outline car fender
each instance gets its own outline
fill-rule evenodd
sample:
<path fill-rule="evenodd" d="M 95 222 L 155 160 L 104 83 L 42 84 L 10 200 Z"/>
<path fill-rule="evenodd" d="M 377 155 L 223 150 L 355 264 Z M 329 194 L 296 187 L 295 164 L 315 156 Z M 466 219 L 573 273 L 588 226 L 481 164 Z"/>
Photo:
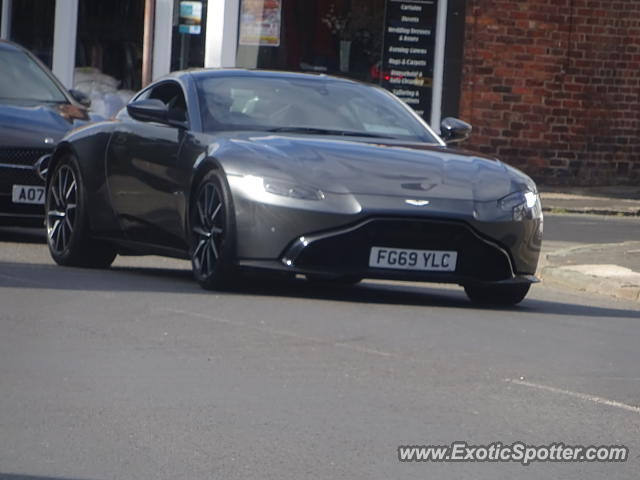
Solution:
<path fill-rule="evenodd" d="M 58 162 L 66 155 L 71 154 L 77 159 L 86 195 L 91 231 L 98 234 L 112 234 L 121 230 L 113 210 L 106 178 L 106 167 L 105 163 L 106 153 L 113 131 L 114 122 L 103 122 L 101 123 L 88 125 L 75 130 L 62 139 L 54 151 L 49 167 L 49 172 L 53 172 Z"/>

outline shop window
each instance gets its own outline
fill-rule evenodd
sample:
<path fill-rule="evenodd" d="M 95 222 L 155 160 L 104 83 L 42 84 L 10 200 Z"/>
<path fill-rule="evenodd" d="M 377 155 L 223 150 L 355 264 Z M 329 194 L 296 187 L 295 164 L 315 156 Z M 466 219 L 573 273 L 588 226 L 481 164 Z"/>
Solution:
<path fill-rule="evenodd" d="M 138 90 L 141 86 L 142 51 L 144 12 L 144 0 L 110 0 L 106 2 L 97 2 L 93 0 L 80 0 L 79 4 L 76 67 L 92 67 L 101 73 L 117 80 L 119 89 L 132 90 Z"/>
<path fill-rule="evenodd" d="M 55 14 L 55 0 L 15 0 L 12 2 L 11 29 L 11 40 L 25 47 L 33 53 L 50 68 L 52 67 L 53 55 L 54 22 Z"/>
<path fill-rule="evenodd" d="M 204 66 L 205 41 L 206 35 L 207 5 L 207 1 L 194 1 L 174 0 L 174 23 L 172 33 L 172 44 L 171 67 L 172 71 Z"/>
<path fill-rule="evenodd" d="M 378 84 L 392 92 L 408 104 L 425 119 L 430 119 L 432 97 L 438 11 L 440 2 L 436 0 L 240 0 L 239 33 L 237 63 L 239 67 L 277 69 L 330 74 Z"/>
<path fill-rule="evenodd" d="M 111 0 L 107 1 L 79 0 L 76 52 L 76 66 L 74 78 L 74 87 L 91 97 L 93 111 L 103 116 L 110 117 L 126 104 L 135 91 L 141 89 L 144 16 L 144 0 Z"/>
<path fill-rule="evenodd" d="M 378 83 L 377 73 L 382 52 L 385 0 L 242 0 L 241 5 L 237 64 L 241 67 L 328 73 Z"/>

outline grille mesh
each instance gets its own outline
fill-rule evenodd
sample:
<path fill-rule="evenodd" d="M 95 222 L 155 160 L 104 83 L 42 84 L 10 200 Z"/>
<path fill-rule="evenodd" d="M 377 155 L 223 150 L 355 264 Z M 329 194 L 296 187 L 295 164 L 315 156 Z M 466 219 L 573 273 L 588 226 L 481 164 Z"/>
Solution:
<path fill-rule="evenodd" d="M 4 168 L 0 167 L 0 193 L 5 194 L 10 194 L 12 189 L 12 184 L 41 185 L 42 181 L 34 170 L 30 169 L 12 168 Z M 8 148 L 0 148 L 0 164 L 23 166 L 33 166 L 40 157 L 51 152 L 51 149 Z"/>
<path fill-rule="evenodd" d="M 0 163 L 19 165 L 33 165 L 42 156 L 51 152 L 51 149 L 39 149 L 17 148 L 0 148 Z"/>

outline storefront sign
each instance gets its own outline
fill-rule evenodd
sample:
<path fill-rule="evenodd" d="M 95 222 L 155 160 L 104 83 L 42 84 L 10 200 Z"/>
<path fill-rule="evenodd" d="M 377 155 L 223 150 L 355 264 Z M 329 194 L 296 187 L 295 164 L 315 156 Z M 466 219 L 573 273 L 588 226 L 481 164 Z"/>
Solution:
<path fill-rule="evenodd" d="M 199 35 L 201 32 L 202 10 L 202 2 L 198 1 L 181 1 L 180 4 L 179 27 L 179 32 L 185 34 Z"/>
<path fill-rule="evenodd" d="M 281 0 L 242 0 L 241 4 L 239 45 L 254 45 L 276 47 L 280 46 L 281 14 Z"/>
<path fill-rule="evenodd" d="M 385 24 L 384 51 L 382 62 L 381 81 L 382 86 L 390 91 L 407 103 L 421 116 L 428 119 L 431 112 L 431 107 L 437 9 L 437 0 L 387 0 Z"/>

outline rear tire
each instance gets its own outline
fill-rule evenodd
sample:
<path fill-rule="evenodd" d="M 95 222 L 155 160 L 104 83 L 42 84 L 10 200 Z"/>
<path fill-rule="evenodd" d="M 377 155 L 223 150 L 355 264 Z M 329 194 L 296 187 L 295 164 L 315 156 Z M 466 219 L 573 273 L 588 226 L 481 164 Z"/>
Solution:
<path fill-rule="evenodd" d="M 204 175 L 195 190 L 195 195 L 190 210 L 189 218 L 191 245 L 192 268 L 195 280 L 206 290 L 215 290 L 233 287 L 236 283 L 237 273 L 233 262 L 235 253 L 235 219 L 231 197 L 224 178 L 218 171 L 213 170 Z"/>
<path fill-rule="evenodd" d="M 89 225 L 86 193 L 76 158 L 70 154 L 60 160 L 51 174 L 51 179 L 47 186 L 45 206 L 45 222 L 47 233 L 47 242 L 51 256 L 57 264 L 65 266 L 97 268 L 106 268 L 111 265 L 117 254 L 115 247 L 107 243 L 91 238 Z"/>
<path fill-rule="evenodd" d="M 472 302 L 483 305 L 512 306 L 521 302 L 526 296 L 530 288 L 530 284 L 515 284 L 511 285 L 494 285 L 490 286 L 476 285 L 465 285 L 464 288 L 466 294 Z"/>

